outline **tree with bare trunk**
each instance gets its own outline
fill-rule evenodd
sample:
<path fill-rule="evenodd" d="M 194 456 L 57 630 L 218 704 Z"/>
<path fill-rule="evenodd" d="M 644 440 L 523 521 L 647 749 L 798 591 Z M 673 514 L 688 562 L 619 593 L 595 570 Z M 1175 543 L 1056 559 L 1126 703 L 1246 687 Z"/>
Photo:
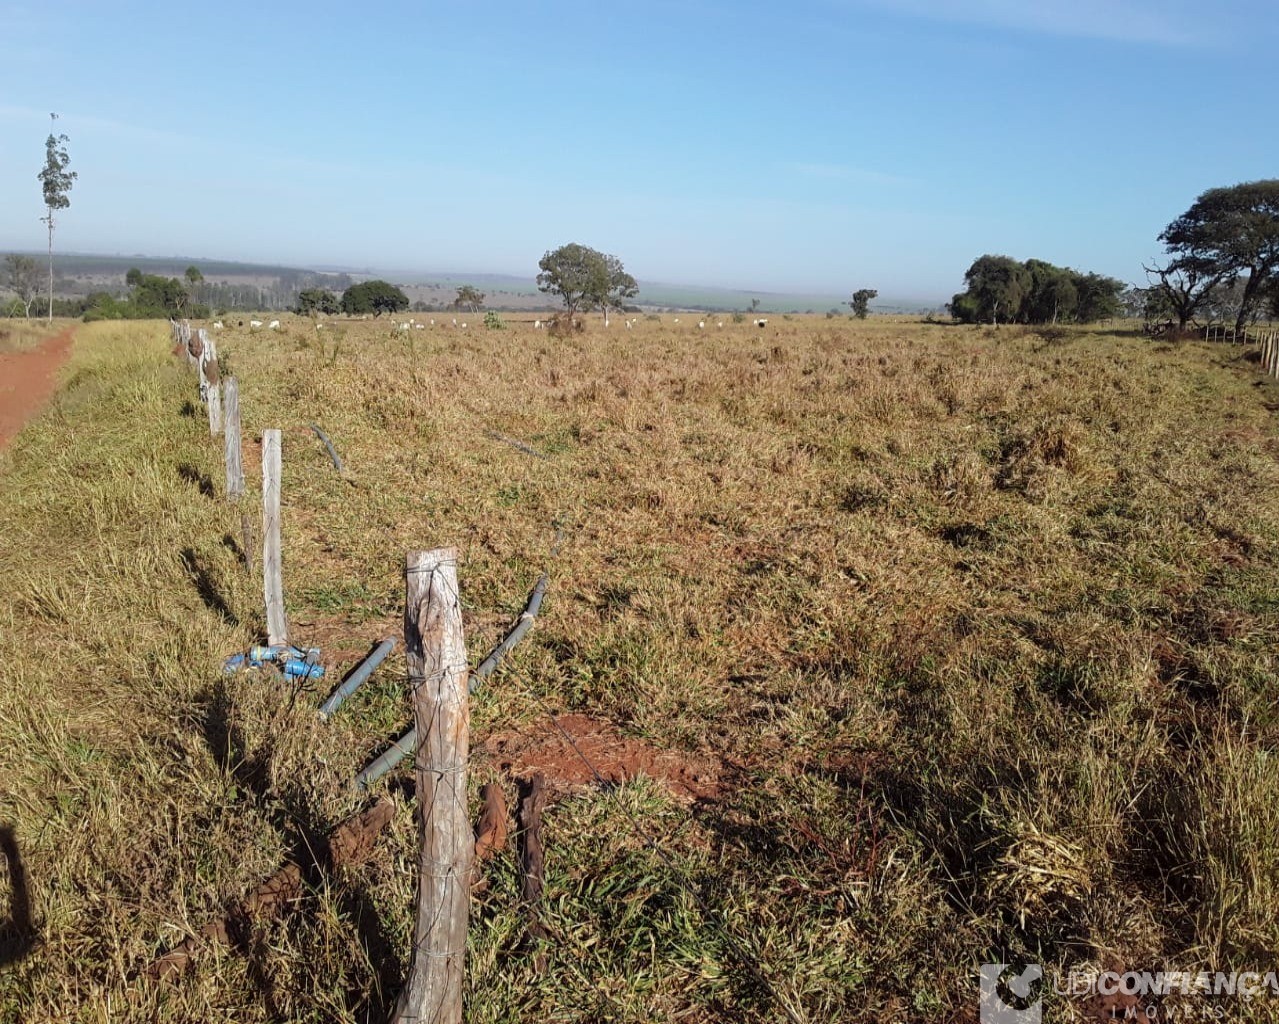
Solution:
<path fill-rule="evenodd" d="M 1167 270 L 1184 275 L 1182 285 L 1194 285 L 1206 294 L 1221 283 L 1231 286 L 1237 281 L 1242 282 L 1235 322 L 1236 331 L 1242 331 L 1279 278 L 1279 179 L 1267 179 L 1207 190 L 1199 196 L 1188 210 L 1169 224 L 1159 238 L 1173 258 Z"/>
<path fill-rule="evenodd" d="M 457 310 L 466 309 L 473 313 L 478 312 L 485 302 L 485 294 L 472 285 L 467 284 L 458 288 L 453 305 Z"/>
<path fill-rule="evenodd" d="M 1183 331 L 1208 300 L 1215 289 L 1233 277 L 1229 272 L 1214 267 L 1206 261 L 1183 258 L 1161 267 L 1156 261 L 1152 266 L 1143 266 L 1149 283 L 1146 317 L 1149 321 L 1152 312 L 1177 318 L 1179 332 Z"/>
<path fill-rule="evenodd" d="M 38 284 L 38 271 L 36 261 L 30 257 L 19 254 L 10 254 L 5 257 L 5 284 L 17 297 L 24 309 L 24 316 L 29 319 L 31 315 L 31 308 L 34 301 Z"/>
<path fill-rule="evenodd" d="M 55 224 L 54 211 L 68 208 L 70 204 L 68 195 L 78 175 L 73 171 L 68 171 L 69 157 L 66 146 L 70 139 L 64 134 L 55 135 L 51 132 L 46 141 L 46 164 L 37 176 L 41 183 L 46 210 L 46 216 L 40 220 L 47 225 L 48 233 L 49 273 L 48 308 L 48 319 L 51 323 L 53 315 L 53 239 Z M 59 116 L 55 113 L 50 113 L 51 120 L 55 122 Z"/>

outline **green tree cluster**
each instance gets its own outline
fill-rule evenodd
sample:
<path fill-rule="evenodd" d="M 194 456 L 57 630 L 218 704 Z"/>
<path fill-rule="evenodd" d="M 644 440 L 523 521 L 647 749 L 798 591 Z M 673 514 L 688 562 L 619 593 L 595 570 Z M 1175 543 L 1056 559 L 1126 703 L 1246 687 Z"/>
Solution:
<path fill-rule="evenodd" d="M 1009 322 L 1036 324 L 1067 322 L 1086 323 L 1116 315 L 1120 309 L 1120 296 L 1126 287 L 1123 281 L 1093 273 L 1084 273 L 1035 259 L 1022 262 L 1002 255 L 983 255 L 973 262 L 965 275 L 966 290 L 954 296 L 950 305 L 952 317 L 962 322 Z"/>
<path fill-rule="evenodd" d="M 1171 259 L 1166 265 L 1145 268 L 1160 301 L 1182 329 L 1208 304 L 1219 303 L 1224 296 L 1232 295 L 1236 329 L 1241 330 L 1269 304 L 1279 308 L 1279 179 L 1268 179 L 1206 190 L 1189 209 L 1166 227 L 1159 237 Z"/>
<path fill-rule="evenodd" d="M 849 304 L 855 317 L 859 319 L 866 319 L 869 309 L 869 302 L 878 295 L 878 290 L 863 288 L 855 291 Z"/>
<path fill-rule="evenodd" d="M 485 294 L 472 285 L 467 284 L 458 288 L 453 305 L 455 309 L 467 309 L 472 312 L 478 312 L 485 302 Z"/>
<path fill-rule="evenodd" d="M 393 313 L 408 309 L 409 301 L 406 295 L 397 287 L 383 280 L 374 279 L 353 285 L 344 291 L 340 305 L 341 312 L 350 315 L 361 315 L 372 314 L 375 318 L 385 313 Z"/>
<path fill-rule="evenodd" d="M 334 315 L 340 311 L 341 304 L 336 296 L 331 291 L 321 288 L 312 288 L 300 291 L 294 311 L 300 315 Z"/>
<path fill-rule="evenodd" d="M 146 274 L 132 267 L 126 275 L 126 283 L 132 288 L 129 297 L 121 299 L 106 292 L 95 293 L 88 298 L 84 318 L 88 320 L 115 319 L 152 319 L 208 316 L 208 308 L 193 301 L 187 286 L 191 281 Z"/>
<path fill-rule="evenodd" d="M 545 254 L 539 262 L 538 288 L 545 293 L 558 296 L 564 304 L 568 319 L 572 319 L 580 309 L 600 308 L 604 313 L 607 322 L 609 309 L 621 309 L 626 300 L 638 294 L 637 282 L 625 269 L 620 259 L 577 243 L 569 243 Z"/>

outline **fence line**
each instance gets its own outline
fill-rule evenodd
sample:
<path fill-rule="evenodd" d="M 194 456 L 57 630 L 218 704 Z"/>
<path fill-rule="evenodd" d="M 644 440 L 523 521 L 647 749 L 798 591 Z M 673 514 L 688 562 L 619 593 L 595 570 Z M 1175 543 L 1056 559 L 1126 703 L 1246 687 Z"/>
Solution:
<path fill-rule="evenodd" d="M 1254 339 L 1259 348 L 1259 364 L 1263 372 L 1272 377 L 1279 377 L 1279 332 L 1271 330 L 1256 335 Z"/>
<path fill-rule="evenodd" d="M 461 1024 L 467 926 L 476 841 L 468 814 L 469 696 L 533 626 L 550 581 L 542 572 L 519 619 L 473 674 L 468 672 L 459 600 L 455 549 L 410 552 L 406 559 L 405 638 L 409 680 L 413 688 L 415 727 L 364 770 L 356 781 L 362 790 L 411 751 L 415 752 L 416 791 L 421 824 L 414 939 L 408 975 L 393 1018 L 396 1024 L 425 1020 Z M 280 538 L 281 430 L 263 430 L 263 582 L 269 645 L 288 644 L 288 624 L 284 614 Z M 173 338 L 201 379 L 201 396 L 209 404 L 210 432 L 216 435 L 215 407 L 221 398 L 215 345 L 203 329 L 193 333 L 188 322 L 171 321 Z M 225 382 L 226 418 L 224 440 L 228 501 L 235 502 L 244 492 L 238 381 L 233 376 Z M 394 806 L 384 796 L 369 810 L 346 821 L 329 839 L 331 867 L 339 868 L 356 832 L 371 841 L 390 820 Z M 803 1021 L 798 1008 L 778 990 L 756 955 L 720 924 L 719 929 L 729 950 L 792 1024 Z M 301 870 L 292 862 L 261 886 L 242 910 L 267 909 L 287 899 L 301 884 Z M 345 698 L 370 676 L 395 643 L 387 639 L 355 670 L 320 710 L 322 720 L 332 716 Z M 201 943 L 194 936 L 151 965 L 150 977 L 173 977 L 187 968 Z M 689 884 L 670 857 L 627 811 L 636 833 L 659 855 L 712 922 L 716 916 L 705 897 Z M 248 511 L 241 511 L 245 564 L 253 576 L 253 529 Z M 602 786 L 605 781 L 552 713 L 552 722 Z M 326 434 L 311 423 L 340 474 L 345 468 Z M 206 939 L 228 934 L 225 919 L 205 925 L 199 934 Z M 1271 366 L 1279 369 L 1279 349 L 1271 334 L 1268 351 Z M 563 536 L 558 527 L 551 557 L 557 556 Z"/>

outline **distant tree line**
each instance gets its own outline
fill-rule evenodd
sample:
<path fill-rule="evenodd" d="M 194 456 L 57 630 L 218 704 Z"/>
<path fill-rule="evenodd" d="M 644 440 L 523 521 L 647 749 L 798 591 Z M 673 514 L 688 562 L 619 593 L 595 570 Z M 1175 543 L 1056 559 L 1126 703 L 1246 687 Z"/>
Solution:
<path fill-rule="evenodd" d="M 1123 281 L 1093 273 L 1084 273 L 1036 259 L 1023 262 L 1001 255 L 983 255 L 974 261 L 965 275 L 966 290 L 954 296 L 949 306 L 952 318 L 967 323 L 1020 323 L 1024 324 L 1087 323 L 1115 316 L 1121 309 L 1120 297 L 1126 286 Z"/>
<path fill-rule="evenodd" d="M 87 321 L 114 319 L 153 319 L 209 316 L 209 307 L 194 300 L 194 290 L 203 280 L 197 268 L 190 266 L 182 279 L 145 274 L 136 268 L 131 268 L 126 275 L 126 284 L 130 289 L 127 295 L 119 296 L 106 292 L 92 293 L 83 300 L 83 318 Z"/>

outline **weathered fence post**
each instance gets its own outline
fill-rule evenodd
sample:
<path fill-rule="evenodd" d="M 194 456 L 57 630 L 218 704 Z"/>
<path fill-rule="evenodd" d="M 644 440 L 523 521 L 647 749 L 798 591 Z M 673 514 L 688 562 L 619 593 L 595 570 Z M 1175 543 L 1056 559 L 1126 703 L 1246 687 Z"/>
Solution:
<path fill-rule="evenodd" d="M 235 377 L 229 377 L 225 383 L 224 388 L 225 405 L 224 446 L 227 496 L 229 501 L 235 502 L 244 492 L 244 480 L 242 462 L 241 431 L 238 395 L 238 383 Z"/>
<path fill-rule="evenodd" d="M 268 642 L 271 646 L 288 643 L 288 627 L 284 609 L 282 578 L 280 524 L 281 460 L 281 432 L 277 428 L 263 431 L 262 456 L 263 490 L 263 550 L 264 592 L 267 622 Z"/>
<path fill-rule="evenodd" d="M 217 360 L 216 345 L 204 329 L 200 329 L 199 334 L 202 345 L 202 353 L 200 363 L 201 392 L 207 407 L 210 432 L 211 436 L 215 436 L 222 431 L 220 372 Z"/>
<path fill-rule="evenodd" d="M 416 753 L 416 790 L 420 816 L 421 851 L 413 950 L 406 982 L 392 1019 L 397 1024 L 429 1021 L 433 1024 L 461 1024 L 470 875 L 474 841 L 467 811 L 467 760 L 469 745 L 468 675 L 458 588 L 455 548 L 410 552 L 406 560 L 405 642 L 418 738 Z"/>
<path fill-rule="evenodd" d="M 198 368 L 199 354 L 194 348 L 192 344 L 192 333 L 188 321 L 183 321 L 179 326 L 180 335 L 189 366 Z"/>

